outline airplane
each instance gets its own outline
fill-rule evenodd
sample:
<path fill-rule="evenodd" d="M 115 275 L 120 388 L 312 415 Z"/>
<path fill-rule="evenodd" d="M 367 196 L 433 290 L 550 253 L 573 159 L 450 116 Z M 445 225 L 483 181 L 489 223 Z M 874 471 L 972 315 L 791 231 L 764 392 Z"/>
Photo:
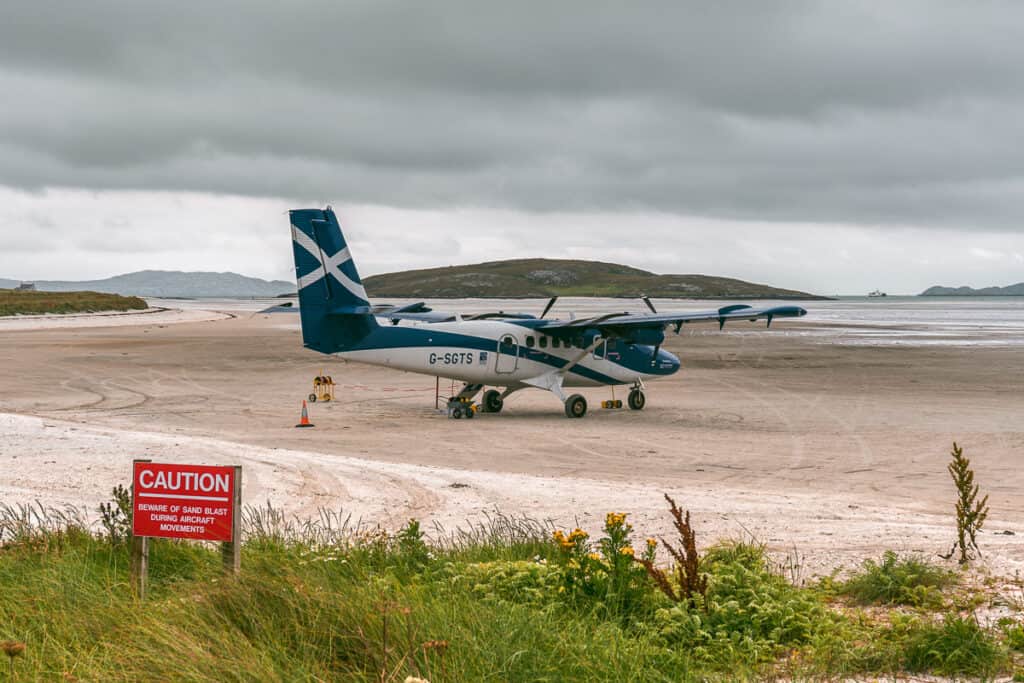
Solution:
<path fill-rule="evenodd" d="M 304 347 L 353 361 L 455 380 L 465 383 L 458 395 L 449 400 L 450 417 L 473 417 L 472 400 L 484 390 L 480 406 L 484 413 L 500 413 L 509 394 L 531 387 L 548 391 L 561 401 L 567 418 L 583 418 L 587 412 L 587 400 L 579 393 L 567 394 L 567 388 L 629 385 L 628 407 L 640 411 L 646 406 L 645 382 L 674 374 L 680 367 L 679 358 L 661 348 L 668 327 L 678 335 L 684 324 L 716 321 L 721 329 L 728 320 L 765 320 L 770 328 L 773 319 L 805 316 L 805 309 L 788 305 L 760 309 L 738 303 L 703 312 L 658 313 L 648 297 L 643 298 L 651 313 L 610 313 L 591 317 L 563 319 L 545 318 L 558 297 L 552 298 L 539 316 L 523 313 L 490 313 L 463 315 L 434 311 L 420 302 L 401 306 L 371 305 L 335 213 L 329 205 L 324 209 L 298 209 L 289 211 Z"/>

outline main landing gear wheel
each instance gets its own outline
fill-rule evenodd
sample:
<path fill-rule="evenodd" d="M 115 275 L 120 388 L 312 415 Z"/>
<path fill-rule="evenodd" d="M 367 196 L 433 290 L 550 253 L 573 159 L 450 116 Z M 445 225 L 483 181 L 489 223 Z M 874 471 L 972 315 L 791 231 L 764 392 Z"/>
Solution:
<path fill-rule="evenodd" d="M 484 411 L 488 413 L 500 413 L 503 407 L 503 399 L 500 392 L 496 390 L 490 390 L 484 393 L 482 404 L 483 402 Z"/>
<path fill-rule="evenodd" d="M 451 417 L 454 419 L 461 419 L 464 415 L 462 407 L 456 407 L 452 408 L 451 413 Z"/>
<path fill-rule="evenodd" d="M 634 389 L 629 393 L 628 400 L 629 408 L 633 410 L 642 410 L 646 403 L 646 399 L 642 390 L 638 389 Z"/>
<path fill-rule="evenodd" d="M 580 418 L 584 417 L 587 411 L 587 403 L 584 397 L 578 394 L 573 394 L 565 402 L 565 412 L 568 418 Z"/>

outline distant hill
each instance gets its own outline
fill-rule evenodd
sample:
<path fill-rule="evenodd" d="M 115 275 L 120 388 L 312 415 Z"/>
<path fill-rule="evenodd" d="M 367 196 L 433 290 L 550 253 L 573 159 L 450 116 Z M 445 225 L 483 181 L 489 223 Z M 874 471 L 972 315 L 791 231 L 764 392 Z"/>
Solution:
<path fill-rule="evenodd" d="M 643 294 L 661 298 L 723 298 L 822 299 L 826 297 L 728 278 L 703 275 L 661 275 L 623 265 L 593 261 L 542 259 L 520 259 L 390 273 L 364 278 L 364 284 L 371 297 L 463 298 L 470 297 L 499 298 L 539 298 L 551 296 L 612 297 L 635 297 Z"/>
<path fill-rule="evenodd" d="M 111 293 L 81 292 L 0 291 L 0 316 L 47 314 L 64 314 L 88 312 L 141 310 L 148 309 L 147 303 L 139 297 L 126 297 Z"/>
<path fill-rule="evenodd" d="M 964 286 L 956 287 L 933 286 L 924 291 L 920 296 L 1024 296 L 1024 282 L 1004 287 L 989 287 L 978 289 Z"/>
<path fill-rule="evenodd" d="M 295 282 L 277 281 L 268 281 L 232 273 L 164 271 L 145 270 L 92 281 L 35 281 L 36 288 L 41 291 L 62 292 L 83 290 L 132 296 L 157 297 L 273 297 L 282 294 L 296 292 Z M 0 279 L 0 288 L 15 288 L 21 281 Z"/>

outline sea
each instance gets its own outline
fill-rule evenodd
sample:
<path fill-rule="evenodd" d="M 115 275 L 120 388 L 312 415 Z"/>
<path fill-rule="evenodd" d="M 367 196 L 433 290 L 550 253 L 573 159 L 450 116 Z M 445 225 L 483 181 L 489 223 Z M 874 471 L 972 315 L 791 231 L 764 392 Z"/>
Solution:
<path fill-rule="evenodd" d="M 802 336 L 822 343 L 863 346 L 944 346 L 1005 347 L 1024 346 L 1024 297 L 937 297 L 903 296 L 869 297 L 841 296 L 829 301 L 806 301 L 746 300 L 751 306 L 800 305 L 809 313 L 798 322 L 780 321 L 776 323 L 785 333 Z M 462 314 L 488 312 L 513 312 L 540 315 L 547 303 L 546 299 L 441 299 L 424 301 L 432 309 Z M 150 305 L 171 308 L 218 310 L 242 316 L 257 314 L 265 309 L 291 301 L 296 312 L 294 299 L 149 299 Z M 643 312 L 647 310 L 642 300 L 566 297 L 558 300 L 547 317 L 584 317 L 613 312 Z M 653 302 L 659 312 L 712 310 L 737 302 L 717 300 L 658 299 Z M 724 334 L 754 334 L 754 324 L 737 321 L 726 326 Z M 407 299 L 389 299 L 388 303 L 399 305 L 414 302 Z M 298 327 L 298 320 L 283 319 L 282 325 Z M 757 324 L 756 333 L 762 333 L 762 326 Z"/>

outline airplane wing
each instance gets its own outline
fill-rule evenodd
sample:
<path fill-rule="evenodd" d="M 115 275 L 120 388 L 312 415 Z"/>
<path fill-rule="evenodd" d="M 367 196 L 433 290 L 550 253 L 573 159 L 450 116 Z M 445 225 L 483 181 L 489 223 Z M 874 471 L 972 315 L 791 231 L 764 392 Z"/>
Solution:
<path fill-rule="evenodd" d="M 632 331 L 659 328 L 674 325 L 677 334 L 684 323 L 718 322 L 720 329 L 730 320 L 748 320 L 753 321 L 765 319 L 768 325 L 776 318 L 800 317 L 806 314 L 806 310 L 800 307 L 791 305 L 761 308 L 756 308 L 743 304 L 734 304 L 710 311 L 663 313 L 615 313 L 573 320 L 553 320 L 537 327 L 547 332 L 557 333 L 561 331 L 574 334 L 589 329 L 597 330 L 604 336 L 628 337 Z"/>

